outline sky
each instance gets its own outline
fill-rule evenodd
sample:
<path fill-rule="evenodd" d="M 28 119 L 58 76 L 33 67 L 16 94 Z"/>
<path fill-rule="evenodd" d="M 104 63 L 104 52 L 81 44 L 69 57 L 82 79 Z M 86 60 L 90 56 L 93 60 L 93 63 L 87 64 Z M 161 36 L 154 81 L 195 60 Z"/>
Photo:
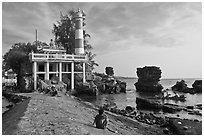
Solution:
<path fill-rule="evenodd" d="M 86 15 L 86 25 L 84 29 L 91 35 L 89 42 L 93 48 L 92 52 L 96 54 L 95 60 L 100 66 L 95 68 L 96 72 L 105 73 L 105 67 L 113 67 L 115 75 L 120 76 L 137 77 L 135 68 L 147 66 L 157 66 L 161 68 L 162 72 L 162 78 L 202 78 L 202 2 L 115 2 L 57 2 L 53 3 L 49 2 L 2 2 L 2 54 L 4 55 L 11 47 L 14 43 L 21 42 L 31 42 L 35 41 L 35 30 L 38 29 L 38 40 L 49 43 L 50 39 L 54 39 L 54 35 L 52 34 L 53 24 L 56 24 L 60 19 L 60 12 L 66 14 L 69 10 L 73 9 L 77 10 L 79 8 L 85 11 Z"/>

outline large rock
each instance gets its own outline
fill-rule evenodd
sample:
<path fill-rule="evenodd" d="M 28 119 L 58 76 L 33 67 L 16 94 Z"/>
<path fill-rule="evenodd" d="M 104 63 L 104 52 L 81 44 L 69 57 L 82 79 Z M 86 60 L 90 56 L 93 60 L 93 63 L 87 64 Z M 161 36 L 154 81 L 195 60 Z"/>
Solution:
<path fill-rule="evenodd" d="M 161 110 L 162 108 L 162 104 L 156 101 L 148 100 L 149 99 L 140 98 L 136 97 L 136 99 L 137 109 L 141 109 L 152 110 Z"/>
<path fill-rule="evenodd" d="M 137 68 L 138 83 L 137 81 L 135 84 L 136 90 L 140 92 L 161 92 L 163 88 L 161 84 L 159 82 L 161 77 L 161 73 L 162 73 L 160 68 L 155 66 L 146 66 L 142 68 Z"/>
<path fill-rule="evenodd" d="M 113 76 L 114 75 L 114 71 L 112 67 L 106 67 L 105 70 L 106 74 L 110 76 Z"/>
<path fill-rule="evenodd" d="M 174 91 L 178 91 L 182 92 L 188 89 L 186 82 L 183 80 L 179 81 L 177 81 L 177 83 L 173 86 L 170 88 Z"/>
<path fill-rule="evenodd" d="M 195 80 L 195 81 L 192 85 L 193 89 L 198 93 L 202 93 L 202 80 Z"/>
<path fill-rule="evenodd" d="M 192 85 L 193 88 L 189 88 L 184 80 L 180 80 L 182 81 L 177 81 L 175 85 L 170 88 L 174 91 L 179 91 L 180 92 L 193 94 L 197 93 L 201 93 L 202 91 L 202 80 L 196 80 Z"/>
<path fill-rule="evenodd" d="M 173 113 L 177 111 L 181 111 L 183 108 L 177 105 L 171 104 L 165 103 L 167 104 L 163 104 L 156 100 L 147 99 L 141 98 L 136 97 L 136 99 L 137 109 L 146 110 L 155 110 L 159 111 L 162 110 L 164 112 Z"/>
<path fill-rule="evenodd" d="M 95 73 L 95 75 L 94 82 L 98 89 L 100 93 L 106 93 L 110 94 L 119 93 L 126 93 L 126 82 L 121 81 L 117 79 L 113 76 L 97 73 Z"/>
<path fill-rule="evenodd" d="M 91 81 L 90 82 L 84 83 L 80 82 L 82 83 L 77 83 L 75 90 L 76 92 L 71 93 L 76 96 L 85 95 L 94 96 L 98 95 L 98 89 L 96 85 Z"/>

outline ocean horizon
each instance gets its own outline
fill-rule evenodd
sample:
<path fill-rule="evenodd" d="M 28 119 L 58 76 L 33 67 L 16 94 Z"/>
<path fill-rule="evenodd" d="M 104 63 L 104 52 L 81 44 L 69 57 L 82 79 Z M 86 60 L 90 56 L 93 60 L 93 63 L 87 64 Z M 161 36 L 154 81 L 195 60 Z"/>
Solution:
<path fill-rule="evenodd" d="M 160 78 L 160 80 L 175 80 L 182 79 L 180 80 L 185 79 L 197 79 L 195 80 L 199 79 L 198 80 L 202 79 L 202 77 L 197 78 L 199 77 L 195 78 L 197 77 L 190 77 L 192 78 L 188 77 L 186 78 Z M 131 79 L 138 79 L 138 77 L 124 76 L 115 76 L 113 77 L 118 78 Z"/>

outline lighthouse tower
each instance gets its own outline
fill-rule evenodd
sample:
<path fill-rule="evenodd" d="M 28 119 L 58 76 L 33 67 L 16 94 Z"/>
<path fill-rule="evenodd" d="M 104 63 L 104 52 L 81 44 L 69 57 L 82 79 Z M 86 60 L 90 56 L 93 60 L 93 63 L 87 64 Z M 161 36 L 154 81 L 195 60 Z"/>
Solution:
<path fill-rule="evenodd" d="M 75 34 L 75 54 L 79 55 L 80 54 L 84 54 L 84 45 L 83 30 L 83 20 L 86 18 L 83 16 L 83 12 L 78 9 L 78 10 L 75 14 L 74 19 L 73 17 L 75 24 L 75 29 L 76 27 Z"/>

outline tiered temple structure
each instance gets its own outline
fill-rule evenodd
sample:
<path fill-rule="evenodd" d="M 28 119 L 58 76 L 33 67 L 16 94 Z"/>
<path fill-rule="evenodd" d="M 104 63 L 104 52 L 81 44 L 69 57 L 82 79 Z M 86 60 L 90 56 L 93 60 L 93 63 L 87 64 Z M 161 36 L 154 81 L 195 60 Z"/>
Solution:
<path fill-rule="evenodd" d="M 32 61 L 33 65 L 34 90 L 38 89 L 37 88 L 37 80 L 38 78 L 42 80 L 50 80 L 54 77 L 58 77 L 59 81 L 63 82 L 63 78 L 68 78 L 71 82 L 71 89 L 75 89 L 74 79 L 74 75 L 80 73 L 84 74 L 83 75 L 83 82 L 86 82 L 85 71 L 85 64 L 87 60 L 87 58 L 85 54 L 84 54 L 83 33 L 83 20 L 85 19 L 82 11 L 81 13 L 80 8 L 76 13 L 74 18 L 76 30 L 75 31 L 75 53 L 73 54 L 67 54 L 65 50 L 61 48 L 54 46 L 46 47 L 42 47 L 41 52 L 39 53 L 33 53 L 35 52 L 30 53 L 30 60 Z M 75 64 L 82 64 L 82 71 L 80 71 L 75 68 Z"/>

